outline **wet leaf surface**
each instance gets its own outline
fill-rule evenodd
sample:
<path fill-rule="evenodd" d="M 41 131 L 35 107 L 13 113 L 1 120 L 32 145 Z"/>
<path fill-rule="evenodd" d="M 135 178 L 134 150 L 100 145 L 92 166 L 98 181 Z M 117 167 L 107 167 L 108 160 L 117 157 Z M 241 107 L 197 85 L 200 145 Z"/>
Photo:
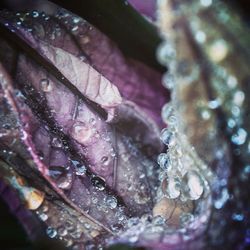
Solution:
<path fill-rule="evenodd" d="M 63 11 L 57 18 L 43 15 L 35 12 L 13 15 L 6 13 L 1 14 L 2 28 L 6 35 L 7 41 L 3 38 L 0 42 L 2 106 L 2 128 L 1 145 L 6 151 L 1 155 L 17 175 L 23 176 L 27 181 L 27 186 L 32 186 L 45 193 L 44 201 L 36 211 L 40 218 L 48 226 L 47 233 L 51 238 L 60 237 L 70 246 L 76 245 L 103 243 L 106 236 L 114 234 L 123 228 L 127 219 L 134 215 L 139 216 L 152 210 L 156 190 L 158 166 L 155 162 L 155 157 L 162 149 L 158 129 L 161 124 L 153 110 L 158 110 L 159 100 L 154 100 L 154 96 L 148 96 L 150 88 L 156 88 L 159 84 L 160 76 L 144 66 L 125 58 L 108 39 L 84 21 Z M 157 105 L 149 105 L 140 103 L 145 98 Z M 145 86 L 144 92 L 139 91 L 138 81 Z M 77 23 L 77 34 L 74 33 L 73 23 Z M 15 188 L 20 191 L 27 188 L 19 185 Z M 14 35 L 18 43 L 10 42 Z M 25 195 L 24 200 L 27 204 L 29 196 Z M 162 103 L 166 97 L 161 93 Z M 98 35 L 103 43 L 100 47 Z M 130 96 L 133 87 L 134 96 Z M 146 75 L 140 73 L 149 71 Z M 138 94 L 134 91 L 138 87 Z M 126 97 L 130 97 L 128 102 Z"/>

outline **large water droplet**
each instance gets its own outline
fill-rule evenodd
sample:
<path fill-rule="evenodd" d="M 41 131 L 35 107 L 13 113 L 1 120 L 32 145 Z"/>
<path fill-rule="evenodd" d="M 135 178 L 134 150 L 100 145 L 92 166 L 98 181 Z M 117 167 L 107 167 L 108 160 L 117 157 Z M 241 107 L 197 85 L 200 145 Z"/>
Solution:
<path fill-rule="evenodd" d="M 192 171 L 187 172 L 183 178 L 182 189 L 183 189 L 183 193 L 185 197 L 191 200 L 196 200 L 200 198 L 204 190 L 204 185 L 203 181 L 200 176 L 196 171 L 190 170 Z"/>
<path fill-rule="evenodd" d="M 64 189 L 69 189 L 71 187 L 72 183 L 72 173 L 69 171 L 68 171 L 66 167 L 62 166 L 50 166 L 49 173 L 51 178 L 53 178 L 56 182 L 59 188 Z"/>

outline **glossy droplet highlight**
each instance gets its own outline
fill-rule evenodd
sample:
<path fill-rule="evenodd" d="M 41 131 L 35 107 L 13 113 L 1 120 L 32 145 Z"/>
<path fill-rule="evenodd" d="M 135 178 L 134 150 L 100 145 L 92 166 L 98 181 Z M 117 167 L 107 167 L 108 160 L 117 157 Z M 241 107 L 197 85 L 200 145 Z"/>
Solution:
<path fill-rule="evenodd" d="M 117 199 L 114 197 L 112 196 L 110 196 L 106 199 L 106 203 L 109 208 L 113 209 L 117 207 Z"/>
<path fill-rule="evenodd" d="M 43 92 L 51 92 L 53 88 L 52 85 L 48 79 L 42 79 L 40 82 L 41 88 Z"/>
<path fill-rule="evenodd" d="M 72 131 L 72 136 L 75 140 L 81 144 L 83 144 L 90 140 L 90 139 L 92 135 L 92 130 L 87 126 L 83 123 L 77 122 L 78 123 L 74 124 Z"/>
<path fill-rule="evenodd" d="M 91 180 L 92 183 L 97 190 L 101 191 L 105 189 L 106 184 L 104 180 L 98 177 L 93 177 Z"/>
<path fill-rule="evenodd" d="M 167 189 L 167 193 L 169 197 L 169 198 L 174 199 L 179 197 L 181 192 L 180 191 L 180 181 L 176 178 L 169 178 L 168 181 Z"/>
<path fill-rule="evenodd" d="M 50 227 L 48 227 L 46 231 L 47 235 L 51 238 L 55 238 L 57 236 L 57 232 L 54 228 Z"/>
<path fill-rule="evenodd" d="M 184 176 L 182 185 L 183 189 L 184 196 L 191 200 L 196 200 L 200 198 L 204 190 L 204 184 L 199 174 L 195 171 L 190 171 Z"/>
<path fill-rule="evenodd" d="M 168 155 L 166 153 L 162 153 L 158 156 L 157 161 L 161 168 L 166 169 L 167 169 L 168 165 Z"/>
<path fill-rule="evenodd" d="M 173 135 L 173 133 L 166 128 L 164 128 L 161 132 L 160 137 L 161 141 L 166 145 L 168 145 Z"/>

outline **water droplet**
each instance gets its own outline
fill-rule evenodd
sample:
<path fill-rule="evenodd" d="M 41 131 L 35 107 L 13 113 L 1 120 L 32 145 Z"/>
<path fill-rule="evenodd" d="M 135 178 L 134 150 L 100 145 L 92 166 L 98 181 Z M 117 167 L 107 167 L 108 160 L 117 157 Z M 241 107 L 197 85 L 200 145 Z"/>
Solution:
<path fill-rule="evenodd" d="M 175 178 L 169 178 L 168 181 L 167 189 L 167 193 L 169 197 L 169 198 L 174 199 L 180 196 L 180 183 L 179 179 Z"/>
<path fill-rule="evenodd" d="M 239 90 L 235 92 L 233 96 L 233 100 L 234 104 L 238 106 L 242 106 L 243 103 L 245 98 L 245 95 L 243 91 L 239 91 Z"/>
<path fill-rule="evenodd" d="M 206 34 L 202 31 L 200 30 L 196 32 L 195 37 L 195 38 L 197 42 L 202 44 L 203 43 L 206 41 Z"/>
<path fill-rule="evenodd" d="M 85 175 L 87 170 L 85 166 L 83 165 L 76 167 L 76 175 L 81 176 Z"/>
<path fill-rule="evenodd" d="M 74 26 L 71 30 L 73 32 L 74 32 L 78 30 L 78 26 Z"/>
<path fill-rule="evenodd" d="M 223 39 L 219 39 L 212 44 L 209 49 L 209 55 L 212 61 L 217 62 L 217 63 L 225 59 L 228 54 L 229 49 L 227 44 Z"/>
<path fill-rule="evenodd" d="M 231 88 L 235 88 L 237 86 L 238 82 L 236 78 L 236 77 L 230 75 L 227 80 L 227 85 Z"/>
<path fill-rule="evenodd" d="M 104 180 L 98 177 L 93 177 L 91 180 L 92 183 L 96 189 L 101 191 L 105 189 L 106 184 Z"/>
<path fill-rule="evenodd" d="M 44 213 L 40 213 L 42 214 L 39 214 L 39 218 L 43 221 L 46 221 L 48 219 L 48 215 Z"/>
<path fill-rule="evenodd" d="M 204 107 L 200 109 L 200 115 L 203 120 L 209 120 L 211 117 L 211 111 L 208 109 Z"/>
<path fill-rule="evenodd" d="M 210 109 L 214 109 L 218 108 L 221 104 L 221 101 L 218 99 L 214 99 L 216 100 L 209 101 L 208 106 Z"/>
<path fill-rule="evenodd" d="M 55 238 L 57 236 L 57 232 L 54 228 L 50 227 L 48 227 L 46 231 L 47 235 L 51 238 Z"/>
<path fill-rule="evenodd" d="M 133 226 L 138 225 L 140 221 L 138 217 L 134 217 L 130 218 L 127 222 L 127 224 L 128 228 L 129 228 Z"/>
<path fill-rule="evenodd" d="M 216 199 L 214 203 L 214 207 L 217 209 L 221 209 L 229 198 L 229 194 L 227 189 L 225 188 L 223 189 L 222 190 L 219 198 Z"/>
<path fill-rule="evenodd" d="M 36 11 L 32 11 L 32 16 L 35 18 L 39 17 L 39 13 Z"/>
<path fill-rule="evenodd" d="M 230 118 L 227 123 L 228 127 L 230 128 L 234 128 L 236 125 L 236 121 Z"/>
<path fill-rule="evenodd" d="M 56 182 L 59 188 L 64 189 L 69 189 L 71 187 L 72 183 L 72 173 L 67 171 L 67 167 L 63 166 L 50 166 L 49 173 L 50 177 L 54 179 Z"/>
<path fill-rule="evenodd" d="M 52 139 L 52 146 L 57 148 L 61 148 L 62 146 L 62 142 L 58 137 L 57 139 L 56 137 Z"/>
<path fill-rule="evenodd" d="M 171 115 L 168 119 L 168 124 L 173 126 L 177 124 L 177 117 L 175 115 Z"/>
<path fill-rule="evenodd" d="M 68 233 L 66 228 L 62 226 L 58 228 L 57 232 L 59 236 L 66 236 L 67 234 Z"/>
<path fill-rule="evenodd" d="M 175 57 L 176 56 L 176 52 L 173 46 L 168 43 L 164 43 L 160 45 L 157 51 L 157 55 L 159 62 L 163 65 L 165 65 L 172 61 Z"/>
<path fill-rule="evenodd" d="M 188 224 L 194 220 L 194 215 L 190 213 L 182 213 L 180 216 L 180 225 L 184 227 Z"/>
<path fill-rule="evenodd" d="M 103 156 L 101 159 L 101 163 L 105 166 L 107 166 L 109 162 L 108 160 L 110 159 L 106 156 Z"/>
<path fill-rule="evenodd" d="M 174 82 L 174 78 L 173 74 L 166 73 L 165 75 L 164 73 L 163 80 L 163 86 L 166 88 L 171 90 L 172 89 L 173 89 L 175 81 Z"/>
<path fill-rule="evenodd" d="M 162 153 L 158 156 L 157 161 L 161 168 L 166 169 L 168 168 L 168 155 L 166 153 Z"/>
<path fill-rule="evenodd" d="M 233 135 L 232 135 L 231 139 L 233 143 L 237 145 L 241 145 L 245 143 L 247 137 L 247 133 L 246 130 L 242 129 L 244 128 L 239 128 L 237 132 Z"/>
<path fill-rule="evenodd" d="M 168 145 L 173 135 L 174 134 L 170 131 L 169 130 L 168 128 L 164 128 L 161 132 L 160 138 L 162 142 L 166 145 Z"/>
<path fill-rule="evenodd" d="M 169 118 L 173 113 L 173 108 L 171 104 L 168 103 L 164 105 L 162 109 L 161 115 L 164 122 L 167 123 Z"/>
<path fill-rule="evenodd" d="M 81 19 L 78 17 L 74 17 L 73 19 L 73 23 L 77 24 L 78 23 L 79 23 Z"/>
<path fill-rule="evenodd" d="M 91 118 L 90 120 L 89 118 L 89 122 L 91 125 L 95 125 L 96 123 L 96 122 L 95 118 Z"/>
<path fill-rule="evenodd" d="M 235 213 L 232 215 L 232 219 L 236 221 L 243 221 L 244 219 L 244 215 L 239 213 Z"/>
<path fill-rule="evenodd" d="M 52 85 L 48 79 L 42 79 L 40 82 L 41 87 L 42 91 L 47 92 L 53 91 L 52 90 Z"/>
<path fill-rule="evenodd" d="M 92 132 L 90 128 L 83 123 L 79 122 L 76 122 L 73 127 L 72 132 L 72 137 L 81 144 L 85 144 L 91 137 L 92 136 Z"/>
<path fill-rule="evenodd" d="M 134 243 L 138 241 L 138 235 L 134 235 L 132 236 L 131 236 L 128 238 L 129 242 Z"/>
<path fill-rule="evenodd" d="M 205 7 L 210 7 L 208 6 L 212 5 L 212 0 L 200 0 L 201 5 Z"/>
<path fill-rule="evenodd" d="M 70 220 L 67 220 L 64 224 L 65 228 L 69 231 L 70 231 L 70 232 L 74 230 L 75 228 L 74 222 Z"/>
<path fill-rule="evenodd" d="M 183 178 L 182 189 L 183 189 L 183 193 L 185 197 L 191 200 L 196 200 L 200 198 L 204 190 L 204 184 L 200 176 L 197 172 L 192 170 L 192 171 L 187 172 Z"/>
<path fill-rule="evenodd" d="M 106 200 L 107 206 L 112 209 L 116 208 L 117 206 L 117 199 L 115 197 L 111 196 L 109 196 Z"/>
<path fill-rule="evenodd" d="M 163 225 L 165 224 L 165 219 L 160 215 L 156 215 L 158 216 L 153 217 L 152 223 L 156 226 Z"/>
<path fill-rule="evenodd" d="M 84 223 L 84 227 L 87 229 L 90 229 L 91 227 L 89 223 Z"/>

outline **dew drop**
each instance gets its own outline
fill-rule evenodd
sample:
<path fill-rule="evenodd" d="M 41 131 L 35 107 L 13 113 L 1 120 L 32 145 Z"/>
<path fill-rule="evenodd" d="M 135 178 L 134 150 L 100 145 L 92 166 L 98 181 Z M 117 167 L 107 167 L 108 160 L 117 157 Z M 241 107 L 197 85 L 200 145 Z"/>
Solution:
<path fill-rule="evenodd" d="M 163 225 L 165 224 L 165 219 L 160 215 L 156 215 L 158 216 L 153 217 L 152 223 L 156 226 Z"/>
<path fill-rule="evenodd" d="M 61 148 L 62 146 L 62 141 L 59 139 L 55 137 L 52 139 L 52 146 L 56 148 Z"/>
<path fill-rule="evenodd" d="M 209 49 L 209 55 L 212 61 L 217 62 L 217 63 L 225 59 L 228 54 L 229 50 L 227 43 L 222 39 L 219 39 L 212 44 Z"/>
<path fill-rule="evenodd" d="M 83 165 L 76 167 L 76 175 L 81 176 L 85 175 L 87 170 L 87 168 Z"/>
<path fill-rule="evenodd" d="M 72 137 L 81 144 L 83 144 L 87 142 L 91 137 L 92 136 L 92 132 L 90 128 L 85 125 L 84 123 L 76 122 L 73 127 L 72 132 Z"/>
<path fill-rule="evenodd" d="M 57 236 L 57 232 L 54 228 L 50 227 L 48 227 L 46 231 L 47 235 L 51 238 L 55 238 Z"/>
<path fill-rule="evenodd" d="M 190 171 L 186 173 L 186 174 L 183 178 L 182 189 L 183 187 L 183 192 L 185 197 L 191 200 L 196 200 L 200 198 L 204 190 L 204 184 L 199 174 L 195 171 Z"/>
<path fill-rule="evenodd" d="M 173 113 L 173 108 L 171 104 L 168 103 L 164 105 L 162 109 L 161 116 L 162 114 L 162 118 L 165 123 L 167 123 L 169 118 Z"/>
<path fill-rule="evenodd" d="M 67 171 L 67 168 L 64 166 L 50 166 L 49 173 L 52 179 L 53 178 L 55 180 L 59 188 L 63 189 L 67 189 L 66 190 L 70 188 L 72 184 L 72 176 L 71 172 Z"/>
<path fill-rule="evenodd" d="M 173 89 L 175 81 L 174 82 L 174 78 L 173 74 L 166 73 L 165 75 L 164 73 L 163 80 L 163 86 L 167 89 L 171 89 L 169 90 Z"/>
<path fill-rule="evenodd" d="M 168 180 L 167 193 L 169 197 L 169 198 L 174 199 L 179 197 L 180 195 L 180 183 L 179 179 L 175 178 L 169 178 Z"/>
<path fill-rule="evenodd" d="M 98 177 L 93 177 L 91 180 L 92 183 L 97 190 L 101 191 L 105 189 L 106 184 L 104 180 Z"/>
<path fill-rule="evenodd" d="M 237 132 L 233 135 L 232 135 L 231 139 L 233 143 L 237 145 L 241 145 L 245 143 L 247 137 L 247 133 L 246 130 L 242 129 L 244 128 L 239 128 Z"/>
<path fill-rule="evenodd" d="M 42 91 L 47 92 L 53 91 L 52 90 L 52 85 L 48 79 L 42 79 L 40 82 L 41 87 Z"/>
<path fill-rule="evenodd" d="M 236 221 L 243 221 L 244 219 L 244 215 L 239 213 L 235 213 L 232 215 L 232 219 Z"/>
<path fill-rule="evenodd" d="M 74 32 L 78 30 L 78 26 L 74 26 L 71 30 L 73 32 Z"/>
<path fill-rule="evenodd" d="M 157 55 L 159 62 L 163 65 L 165 65 L 172 61 L 175 57 L 176 56 L 176 52 L 174 48 L 168 43 L 164 43 L 160 45 L 157 51 Z"/>
<path fill-rule="evenodd" d="M 73 19 L 73 23 L 77 24 L 78 23 L 79 23 L 81 19 L 78 17 L 74 17 Z"/>
<path fill-rule="evenodd" d="M 190 213 L 182 213 L 180 216 L 180 225 L 184 227 L 185 226 L 194 220 L 194 215 Z"/>
<path fill-rule="evenodd" d="M 103 156 L 101 159 L 101 163 L 105 166 L 107 166 L 109 162 L 108 160 L 110 159 L 106 156 Z"/>
<path fill-rule="evenodd" d="M 40 213 L 42 214 L 39 214 L 39 218 L 43 221 L 46 221 L 48 219 L 48 215 L 44 213 Z"/>
<path fill-rule="evenodd" d="M 57 231 L 59 236 L 66 236 L 67 234 L 68 233 L 66 228 L 62 226 L 63 227 L 59 227 Z"/>
<path fill-rule="evenodd" d="M 157 161 L 161 168 L 166 169 L 167 169 L 168 165 L 168 155 L 166 153 L 162 153 L 158 156 Z"/>
<path fill-rule="evenodd" d="M 36 11 L 32 11 L 32 17 L 36 18 L 39 17 L 39 13 Z"/>
<path fill-rule="evenodd" d="M 113 209 L 117 207 L 117 199 L 114 197 L 112 196 L 110 196 L 106 199 L 106 203 L 109 208 Z"/>
<path fill-rule="evenodd" d="M 212 5 L 212 0 L 200 0 L 201 5 L 205 7 L 210 7 L 208 6 Z"/>
<path fill-rule="evenodd" d="M 236 77 L 230 75 L 227 80 L 227 83 L 228 87 L 233 88 L 235 88 L 237 86 L 238 82 L 236 78 Z"/>
<path fill-rule="evenodd" d="M 200 30 L 196 32 L 195 37 L 195 38 L 197 42 L 202 44 L 203 43 L 206 41 L 206 34 L 202 31 Z"/>
<path fill-rule="evenodd" d="M 243 91 L 239 91 L 239 90 L 235 92 L 233 96 L 233 100 L 234 104 L 238 106 L 242 106 L 243 103 L 245 98 L 245 95 Z"/>
<path fill-rule="evenodd" d="M 173 135 L 173 133 L 166 128 L 164 128 L 161 132 L 160 137 L 161 141 L 166 145 L 168 145 Z"/>

